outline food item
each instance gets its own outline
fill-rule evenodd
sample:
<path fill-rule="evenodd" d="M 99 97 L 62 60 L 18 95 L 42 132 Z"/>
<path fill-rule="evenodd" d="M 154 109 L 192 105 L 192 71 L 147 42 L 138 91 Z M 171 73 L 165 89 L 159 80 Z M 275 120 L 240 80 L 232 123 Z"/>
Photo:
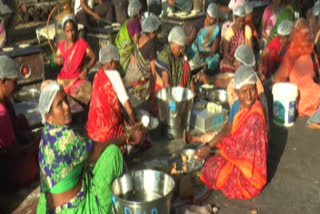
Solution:
<path fill-rule="evenodd" d="M 184 173 L 186 173 L 188 169 L 188 167 L 186 163 L 183 163 L 183 164 L 182 168 Z"/>
<path fill-rule="evenodd" d="M 186 155 L 182 155 L 181 158 L 183 163 L 186 163 L 188 159 Z"/>
<path fill-rule="evenodd" d="M 218 113 L 222 112 L 222 106 L 218 104 L 211 102 L 210 101 L 207 105 L 207 111 L 210 113 L 215 114 L 213 113 Z"/>
<path fill-rule="evenodd" d="M 176 165 L 176 161 L 173 165 L 173 166 L 171 170 L 170 174 L 173 175 L 177 174 Z"/>
<path fill-rule="evenodd" d="M 212 89 L 213 87 L 214 86 L 209 84 L 205 84 L 201 86 L 202 88 L 207 89 Z"/>
<path fill-rule="evenodd" d="M 148 127 L 150 123 L 150 119 L 147 115 L 143 115 L 141 119 L 141 121 L 144 127 L 147 128 Z"/>
<path fill-rule="evenodd" d="M 193 181 L 192 176 L 188 175 L 184 175 L 181 179 L 180 181 L 179 190 L 179 197 L 182 199 L 188 199 L 193 198 L 194 192 L 193 185 Z"/>

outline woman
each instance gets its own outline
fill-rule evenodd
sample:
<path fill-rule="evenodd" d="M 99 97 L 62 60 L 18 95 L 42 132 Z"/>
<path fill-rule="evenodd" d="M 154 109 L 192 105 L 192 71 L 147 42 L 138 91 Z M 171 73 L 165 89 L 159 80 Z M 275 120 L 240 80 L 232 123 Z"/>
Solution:
<path fill-rule="evenodd" d="M 288 44 L 292 28 L 293 23 L 292 22 L 288 20 L 284 20 L 278 27 L 278 36 L 273 39 L 265 48 L 260 56 L 259 65 L 258 71 L 261 79 L 264 82 L 272 76 L 273 74 L 278 68 L 281 63 L 282 58 L 285 52 L 287 44 Z"/>
<path fill-rule="evenodd" d="M 234 53 L 238 46 L 243 45 L 247 45 L 252 48 L 253 48 L 252 37 L 252 32 L 250 27 L 246 25 L 245 24 L 245 10 L 244 6 L 238 6 L 234 11 L 234 22 L 230 28 L 227 31 L 224 36 L 223 42 L 224 52 L 224 57 L 220 64 L 220 72 L 224 73 L 225 72 L 230 72 L 234 73 L 235 70 L 233 65 L 234 59 Z"/>
<path fill-rule="evenodd" d="M 93 86 L 92 99 L 90 105 L 87 126 L 87 132 L 89 137 L 96 142 L 103 142 L 111 138 L 121 136 L 125 131 L 121 105 L 124 107 L 129 116 L 131 124 L 133 125 L 137 122 L 134 111 L 119 74 L 117 70 L 119 65 L 120 56 L 117 48 L 112 45 L 108 45 L 99 50 L 99 60 L 101 64 L 101 68 L 95 76 Z"/>
<path fill-rule="evenodd" d="M 262 26 L 261 32 L 263 41 L 265 42 L 267 41 L 272 29 L 275 25 L 280 11 L 281 1 L 282 0 L 272 0 L 271 3 L 271 5 L 267 6 L 264 10 L 261 26 Z"/>
<path fill-rule="evenodd" d="M 159 19 L 156 16 L 152 15 L 145 18 L 142 23 L 142 34 L 138 37 L 138 41 L 135 45 L 133 53 L 127 72 L 124 79 L 124 83 L 127 89 L 128 88 L 130 93 L 140 100 L 149 100 L 151 90 L 155 88 L 154 83 L 158 88 L 162 87 L 163 83 L 159 74 L 156 74 L 155 65 L 155 61 L 157 57 L 155 44 L 156 32 L 159 27 L 160 23 Z"/>
<path fill-rule="evenodd" d="M 63 86 L 66 93 L 71 95 L 74 99 L 78 101 L 82 104 L 86 106 L 88 105 L 91 97 L 91 83 L 88 81 L 86 81 L 86 77 L 89 70 L 94 66 L 96 62 L 96 58 L 93 52 L 86 42 L 81 38 L 77 38 L 77 25 L 75 19 L 73 15 L 67 15 L 62 22 L 63 29 L 66 39 L 59 44 L 54 60 L 55 63 L 63 66 L 62 69 L 58 75 L 58 82 Z M 84 65 L 84 61 L 86 56 L 90 58 L 89 64 Z"/>
<path fill-rule="evenodd" d="M 19 76 L 19 70 L 17 64 L 10 58 L 3 54 L 0 58 L 0 170 L 2 174 L 0 177 L 0 181 L 1 189 L 8 189 L 20 187 L 29 182 L 35 179 L 39 172 L 39 169 L 37 163 L 37 155 L 39 142 L 40 138 L 31 132 L 31 129 L 26 118 L 22 115 L 16 115 L 13 105 L 10 100 L 17 86 L 17 80 Z"/>
<path fill-rule="evenodd" d="M 57 83 L 50 83 L 42 90 L 39 100 L 39 108 L 44 125 L 40 147 L 39 157 L 41 193 L 36 213 L 111 213 L 112 201 L 111 185 L 113 181 L 123 173 L 123 158 L 118 146 L 131 141 L 138 143 L 141 139 L 141 132 L 137 130 L 133 130 L 129 135 L 125 134 L 105 142 L 97 143 L 76 133 L 70 126 L 72 120 L 69 106 L 66 95 L 62 87 Z"/>
<path fill-rule="evenodd" d="M 207 159 L 203 167 L 201 175 L 201 179 L 209 188 L 221 190 L 225 196 L 231 199 L 241 199 L 246 200 L 251 199 L 260 194 L 267 181 L 267 133 L 263 108 L 256 98 L 256 85 L 257 77 L 254 70 L 246 66 L 242 66 L 236 70 L 234 85 L 239 98 L 239 105 L 234 105 L 230 112 L 229 119 L 221 131 L 217 134 L 211 134 L 209 141 L 202 141 L 207 143 L 195 153 L 199 159 L 206 159 L 209 155 L 212 148 L 216 147 L 217 150 L 215 154 Z M 189 137 L 190 142 L 200 141 L 199 137 Z"/>
<path fill-rule="evenodd" d="M 305 19 L 298 19 L 294 25 L 290 43 L 288 46 L 286 53 L 278 70 L 274 77 L 274 82 L 289 82 L 298 86 L 299 96 L 297 103 L 297 108 L 299 116 L 310 116 L 309 120 L 307 121 L 307 125 L 312 128 L 320 128 L 320 120 L 319 111 L 320 97 L 319 74 L 319 65 L 314 50 L 314 45 L 311 28 Z"/>
<path fill-rule="evenodd" d="M 315 23 L 313 25 L 309 25 L 312 27 L 314 39 L 315 47 L 317 53 L 319 56 L 320 50 L 320 15 L 320 3 L 317 4 L 316 3 L 312 9 L 312 13 L 315 19 Z"/>
<path fill-rule="evenodd" d="M 121 76 L 124 76 L 128 67 L 130 60 L 131 54 L 138 37 L 141 31 L 141 26 L 140 22 L 142 13 L 142 6 L 139 0 L 134 0 L 129 3 L 128 10 L 128 14 L 130 18 L 123 23 L 121 28 L 117 35 L 115 42 L 115 43 L 119 50 L 120 54 L 120 60 Z"/>
<path fill-rule="evenodd" d="M 217 20 L 219 15 L 218 5 L 211 3 L 207 9 L 207 13 L 206 18 L 199 23 L 199 24 L 194 26 L 190 36 L 189 35 L 188 44 L 191 44 L 191 47 L 187 50 L 187 54 L 189 61 L 191 60 L 197 62 L 205 63 L 208 68 L 207 74 L 211 76 L 218 71 L 219 65 L 219 55 L 220 33 L 220 28 L 219 24 Z"/>

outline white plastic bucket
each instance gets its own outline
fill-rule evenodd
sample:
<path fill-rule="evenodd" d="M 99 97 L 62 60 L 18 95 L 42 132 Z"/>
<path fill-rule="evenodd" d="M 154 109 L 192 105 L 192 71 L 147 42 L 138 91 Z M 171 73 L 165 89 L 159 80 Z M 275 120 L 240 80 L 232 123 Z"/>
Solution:
<path fill-rule="evenodd" d="M 294 125 L 296 114 L 296 102 L 298 94 L 298 89 L 296 85 L 289 83 L 275 83 L 272 89 L 273 99 L 273 120 L 276 124 L 287 127 L 290 127 Z"/>

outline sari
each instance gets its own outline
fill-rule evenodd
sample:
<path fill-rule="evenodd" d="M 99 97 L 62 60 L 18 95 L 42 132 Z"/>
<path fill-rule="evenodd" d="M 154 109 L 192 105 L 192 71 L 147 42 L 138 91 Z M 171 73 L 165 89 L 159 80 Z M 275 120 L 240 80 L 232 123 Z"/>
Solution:
<path fill-rule="evenodd" d="M 168 46 L 167 44 L 158 56 L 158 58 L 156 61 L 156 66 L 160 69 L 166 70 L 169 74 L 170 82 L 170 86 L 173 87 L 178 86 L 186 88 L 190 88 L 190 81 L 191 75 L 190 68 L 187 61 L 185 59 L 184 61 L 184 56 L 175 57 L 171 52 L 169 44 Z"/>
<path fill-rule="evenodd" d="M 118 47 L 120 56 L 120 75 L 123 76 L 125 75 L 127 69 L 130 62 L 130 59 L 132 51 L 134 47 L 133 42 L 129 34 L 127 26 L 129 21 L 130 20 L 126 20 L 122 25 L 121 28 L 118 33 L 115 40 L 115 45 Z"/>
<path fill-rule="evenodd" d="M 42 135 L 42 140 L 40 144 L 39 163 L 41 169 L 40 174 L 40 180 L 41 192 L 37 209 L 37 213 L 59 213 L 63 214 L 92 213 L 112 213 L 112 198 L 111 185 L 114 180 L 122 174 L 123 168 L 123 160 L 122 155 L 118 147 L 114 145 L 109 145 L 103 152 L 93 167 L 86 161 L 94 145 L 93 141 L 82 137 L 75 132 L 68 126 L 60 126 L 46 123 Z M 58 207 L 50 209 L 47 204 L 46 193 L 61 193 L 69 190 L 76 186 L 81 181 L 81 189 L 72 199 Z"/>
<path fill-rule="evenodd" d="M 195 40 L 187 51 L 187 55 L 189 60 L 194 60 L 199 61 L 199 54 L 204 53 L 210 52 L 212 44 L 219 34 L 220 30 L 220 26 L 218 24 L 216 25 L 212 25 L 205 28 L 200 29 L 197 35 Z M 217 51 L 217 53 L 204 57 L 201 59 L 201 63 L 205 63 L 208 67 L 209 72 L 213 75 L 213 72 L 218 70 L 219 66 L 219 54 Z"/>
<path fill-rule="evenodd" d="M 231 133 L 225 137 L 218 143 L 217 148 L 220 149 L 220 155 L 215 155 L 209 158 L 205 163 L 200 177 L 203 183 L 212 189 L 218 189 L 222 191 L 225 196 L 231 199 L 241 199 L 248 200 L 260 194 L 267 181 L 267 138 L 265 120 L 263 109 L 259 101 L 256 101 L 254 105 L 249 109 L 245 109 L 241 110 L 234 116 Z"/>
<path fill-rule="evenodd" d="M 277 29 L 281 22 L 285 20 L 295 21 L 294 20 L 294 14 L 296 7 L 295 3 L 296 2 L 292 1 L 290 3 L 286 5 L 286 7 L 281 10 L 277 18 L 276 22 L 271 31 L 267 41 L 267 44 L 274 38 L 279 35 L 278 34 Z"/>
<path fill-rule="evenodd" d="M 92 100 L 90 104 L 89 112 L 88 116 L 87 129 L 88 136 L 95 141 L 99 142 L 103 142 L 111 138 L 117 137 L 122 135 L 123 129 L 123 122 L 121 105 L 116 93 L 113 87 L 111 82 L 108 77 L 105 73 L 104 70 L 100 69 L 95 76 L 93 85 Z"/>
<path fill-rule="evenodd" d="M 89 103 L 91 97 L 91 93 L 92 87 L 90 82 L 85 80 L 80 80 L 79 77 L 83 69 L 86 52 L 88 45 L 83 39 L 79 38 L 67 51 L 66 48 L 66 40 L 62 41 L 58 46 L 57 55 L 59 56 L 61 55 L 64 59 L 64 63 L 62 69 L 58 75 L 58 80 L 57 78 L 58 83 L 62 85 L 66 93 L 71 95 L 74 99 L 85 105 Z"/>
<path fill-rule="evenodd" d="M 6 33 L 5 28 L 3 24 L 0 24 L 0 48 L 3 48 L 5 46 L 6 40 Z"/>

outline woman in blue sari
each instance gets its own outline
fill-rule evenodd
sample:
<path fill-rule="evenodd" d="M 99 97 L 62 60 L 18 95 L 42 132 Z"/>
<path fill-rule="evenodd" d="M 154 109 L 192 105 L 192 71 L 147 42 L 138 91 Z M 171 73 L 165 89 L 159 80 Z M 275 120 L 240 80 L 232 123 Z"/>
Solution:
<path fill-rule="evenodd" d="M 220 27 L 217 21 L 219 11 L 218 10 L 218 5 L 211 3 L 207 9 L 207 14 L 205 19 L 200 21 L 198 24 L 194 25 L 192 32 L 188 40 L 188 44 L 191 44 L 187 51 L 188 60 L 197 63 L 205 63 L 208 68 L 207 75 L 212 76 L 218 70 L 219 66 L 219 58 L 220 58 L 219 54 L 220 34 Z"/>

